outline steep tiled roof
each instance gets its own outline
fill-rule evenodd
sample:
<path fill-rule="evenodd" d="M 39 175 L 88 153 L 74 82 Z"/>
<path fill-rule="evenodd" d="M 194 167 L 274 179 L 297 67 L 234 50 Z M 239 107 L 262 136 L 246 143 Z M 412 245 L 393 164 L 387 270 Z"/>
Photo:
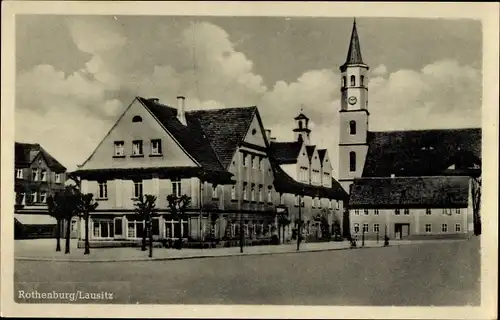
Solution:
<path fill-rule="evenodd" d="M 468 203 L 469 187 L 469 177 L 459 176 L 429 176 L 427 177 L 363 178 L 355 179 L 351 186 L 349 204 L 349 208 L 385 208 L 389 209 L 394 208 L 452 208 L 467 207 Z"/>
<path fill-rule="evenodd" d="M 187 112 L 187 120 L 193 122 L 199 122 L 207 138 L 218 157 L 224 168 L 228 167 L 239 144 L 244 138 L 255 115 L 257 108 L 253 105 L 252 107 L 232 108 L 205 110 L 199 110 Z"/>
<path fill-rule="evenodd" d="M 328 188 L 321 186 L 315 186 L 299 182 L 296 181 L 280 168 L 279 164 L 271 158 L 271 162 L 274 173 L 274 186 L 276 190 L 281 193 L 299 194 L 307 196 L 341 200 L 348 200 L 348 195 L 338 182 L 332 178 L 332 187 Z"/>
<path fill-rule="evenodd" d="M 202 129 L 201 125 L 197 119 L 192 117 L 186 117 L 187 122 L 187 126 L 184 126 L 176 117 L 177 111 L 176 109 L 160 104 L 154 101 L 138 97 L 137 99 L 149 110 L 174 137 L 187 152 L 190 155 L 205 169 L 211 171 L 224 171 L 224 168 L 218 159 L 211 146 L 210 143 Z"/>
<path fill-rule="evenodd" d="M 270 152 L 273 157 L 277 163 L 282 164 L 291 164 L 296 163 L 303 143 L 296 141 L 292 142 L 272 142 L 270 145 Z"/>
<path fill-rule="evenodd" d="M 326 153 L 326 149 L 318 149 L 318 155 L 321 163 L 323 163 L 323 161 L 325 157 Z"/>
<path fill-rule="evenodd" d="M 455 164 L 459 170 L 470 166 L 474 163 L 481 164 L 481 129 L 477 128 L 471 129 L 450 129 L 380 132 L 370 132 L 368 138 L 369 147 L 362 177 L 386 177 L 392 174 L 399 176 L 422 176 L 439 175 L 451 165 Z"/>
<path fill-rule="evenodd" d="M 351 37 L 347 56 L 346 61 L 342 67 L 341 68 L 342 71 L 347 65 L 356 64 L 364 64 L 362 58 L 359 39 L 356 26 L 356 22 L 354 21 L 352 29 Z"/>
<path fill-rule="evenodd" d="M 312 146 L 308 145 L 307 147 L 306 145 L 306 151 L 309 159 L 310 161 L 314 153 L 314 151 L 316 147 L 317 146 Z"/>
<path fill-rule="evenodd" d="M 58 172 L 62 172 L 66 171 L 66 168 L 47 152 L 41 145 L 37 143 L 33 144 L 29 143 L 23 143 L 15 142 L 15 163 L 16 167 L 28 167 L 38 154 L 40 153 L 46 162 L 47 166 L 53 171 Z"/>

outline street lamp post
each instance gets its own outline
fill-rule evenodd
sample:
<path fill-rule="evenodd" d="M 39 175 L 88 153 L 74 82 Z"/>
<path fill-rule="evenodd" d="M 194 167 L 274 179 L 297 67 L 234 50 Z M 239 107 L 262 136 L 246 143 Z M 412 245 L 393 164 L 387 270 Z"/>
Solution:
<path fill-rule="evenodd" d="M 365 229 L 363 225 L 362 238 L 362 247 L 364 247 L 365 243 Z"/>
<path fill-rule="evenodd" d="M 243 224 L 243 220 L 241 210 L 240 212 L 239 226 L 240 244 L 240 253 L 243 253 L 243 247 L 244 237 Z"/>
<path fill-rule="evenodd" d="M 302 222 L 302 214 L 301 209 L 303 204 L 302 199 L 300 193 L 299 196 L 299 217 L 297 235 L 297 249 L 295 250 L 299 251 L 300 247 L 300 244 L 302 236 L 302 232 L 301 228 Z"/>

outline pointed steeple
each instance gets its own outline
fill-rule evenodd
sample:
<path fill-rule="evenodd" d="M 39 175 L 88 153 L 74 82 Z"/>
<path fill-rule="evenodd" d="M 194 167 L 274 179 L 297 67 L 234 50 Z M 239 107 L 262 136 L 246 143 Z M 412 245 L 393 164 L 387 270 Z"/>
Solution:
<path fill-rule="evenodd" d="M 354 18 L 351 36 L 346 62 L 341 66 L 341 69 L 346 69 L 344 68 L 348 65 L 355 64 L 364 64 L 362 58 L 360 46 L 359 39 L 356 26 L 356 19 Z"/>

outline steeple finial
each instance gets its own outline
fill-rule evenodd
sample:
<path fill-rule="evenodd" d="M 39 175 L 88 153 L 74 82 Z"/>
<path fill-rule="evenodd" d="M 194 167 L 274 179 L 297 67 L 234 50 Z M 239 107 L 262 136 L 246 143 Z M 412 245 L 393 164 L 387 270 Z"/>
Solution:
<path fill-rule="evenodd" d="M 347 56 L 346 61 L 342 67 L 340 68 L 342 69 L 346 66 L 350 64 L 364 64 L 362 59 L 359 39 L 357 31 L 356 23 L 356 19 L 354 16 L 352 29 L 350 42 Z"/>

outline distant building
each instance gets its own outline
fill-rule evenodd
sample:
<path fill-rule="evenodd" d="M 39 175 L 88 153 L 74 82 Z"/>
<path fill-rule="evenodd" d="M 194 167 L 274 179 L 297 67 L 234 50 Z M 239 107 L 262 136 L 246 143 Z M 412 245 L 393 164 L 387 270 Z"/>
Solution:
<path fill-rule="evenodd" d="M 15 229 L 17 238 L 48 237 L 55 237 L 55 232 L 56 220 L 49 216 L 47 208 L 47 197 L 64 188 L 66 180 L 66 168 L 62 165 L 44 149 L 39 144 L 21 143 L 15 142 L 15 149 Z M 77 226 L 75 221 L 74 228 L 76 232 Z"/>
<path fill-rule="evenodd" d="M 136 97 L 90 156 L 74 174 L 81 178 L 81 192 L 94 194 L 99 204 L 97 210 L 90 216 L 92 245 L 121 245 L 141 239 L 145 231 L 142 220 L 134 211 L 134 202 L 145 193 L 157 196 L 156 206 L 160 215 L 153 220 L 153 235 L 156 240 L 181 238 L 191 241 L 205 240 L 212 236 L 219 240 L 238 243 L 241 225 L 247 242 L 260 243 L 275 233 L 280 201 L 286 202 L 281 195 L 290 192 L 302 192 L 302 186 L 309 186 L 295 181 L 278 168 L 269 152 L 269 144 L 258 109 L 253 107 L 185 111 L 185 97 L 178 97 L 178 108 L 163 105 L 155 98 L 148 99 Z M 186 195 L 191 197 L 191 203 L 187 210 L 187 218 L 178 219 L 171 216 L 168 207 L 167 196 L 173 194 L 177 196 Z M 347 194 L 341 188 L 333 193 L 330 187 L 318 187 L 319 194 L 330 199 L 345 198 Z"/>
<path fill-rule="evenodd" d="M 295 119 L 296 125 L 293 130 L 295 134 L 295 140 L 290 142 L 277 142 L 275 138 L 271 139 L 270 149 L 272 157 L 276 165 L 275 180 L 276 189 L 280 192 L 280 205 L 286 208 L 290 215 L 291 224 L 285 228 L 287 238 L 292 236 L 292 231 L 296 229 L 299 216 L 299 201 L 303 202 L 301 214 L 306 235 L 312 238 L 321 236 L 321 223 L 319 218 L 324 216 L 331 227 L 336 220 L 342 227 L 343 201 L 347 195 L 338 182 L 332 178 L 333 169 L 326 149 L 321 149 L 311 143 L 311 129 L 309 129 L 309 118 L 301 112 Z"/>
<path fill-rule="evenodd" d="M 354 23 L 346 62 L 340 68 L 342 78 L 339 145 L 339 182 L 350 195 L 347 214 L 351 234 L 359 237 L 364 233 L 368 238 L 386 234 L 392 239 L 396 238 L 464 236 L 473 230 L 473 191 L 481 174 L 481 128 L 375 132 L 369 131 L 369 122 L 367 77 L 369 68 L 362 60 L 360 45 L 355 22 Z"/>

